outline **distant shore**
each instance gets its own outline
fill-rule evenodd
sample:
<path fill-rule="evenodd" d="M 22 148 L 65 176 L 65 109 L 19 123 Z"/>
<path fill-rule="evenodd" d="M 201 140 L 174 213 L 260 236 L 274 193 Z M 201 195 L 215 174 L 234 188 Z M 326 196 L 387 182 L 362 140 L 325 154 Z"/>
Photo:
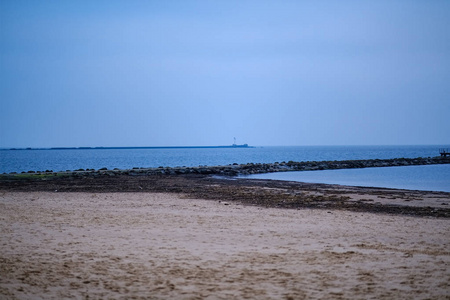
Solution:
<path fill-rule="evenodd" d="M 122 149 L 207 149 L 230 148 L 255 148 L 246 144 L 239 145 L 237 144 L 232 145 L 214 146 L 155 146 L 133 147 L 61 147 L 39 148 L 4 148 L 0 150 L 101 150 Z"/>

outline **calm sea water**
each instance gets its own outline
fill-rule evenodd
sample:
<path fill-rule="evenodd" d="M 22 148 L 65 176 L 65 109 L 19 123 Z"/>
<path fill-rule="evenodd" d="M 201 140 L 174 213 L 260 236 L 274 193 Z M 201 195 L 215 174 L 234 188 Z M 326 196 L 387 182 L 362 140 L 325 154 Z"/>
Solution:
<path fill-rule="evenodd" d="M 342 185 L 359 186 L 381 187 L 433 191 L 441 191 L 450 192 L 450 165 L 445 165 L 412 166 L 396 167 L 332 170 L 293 172 L 270 173 L 266 174 L 258 174 L 239 177 L 248 178 L 283 180 L 315 183 L 338 184 Z"/>
<path fill-rule="evenodd" d="M 151 167 L 168 166 L 173 167 L 180 166 L 219 165 L 251 163 L 269 163 L 286 161 L 311 161 L 332 160 L 375 159 L 429 157 L 437 156 L 439 148 L 450 148 L 450 145 L 424 146 L 307 146 L 236 148 L 198 149 L 81 149 L 59 150 L 0 150 L 0 173 L 19 172 L 32 170 L 37 171 L 51 170 L 56 171 L 74 170 L 82 168 L 97 169 L 105 167 L 109 169 L 117 168 L 122 169 L 129 169 L 135 167 Z"/>
<path fill-rule="evenodd" d="M 311 161 L 332 160 L 375 159 L 429 157 L 437 156 L 439 148 L 450 148 L 450 145 L 442 145 L 430 146 L 320 146 L 276 147 L 237 148 L 197 149 L 81 149 L 59 150 L 0 150 L 0 173 L 46 170 L 60 171 L 91 168 L 98 169 L 103 167 L 125 169 L 136 167 L 154 167 L 165 166 L 174 167 L 178 166 L 223 165 L 235 163 L 269 163 L 286 161 Z"/>

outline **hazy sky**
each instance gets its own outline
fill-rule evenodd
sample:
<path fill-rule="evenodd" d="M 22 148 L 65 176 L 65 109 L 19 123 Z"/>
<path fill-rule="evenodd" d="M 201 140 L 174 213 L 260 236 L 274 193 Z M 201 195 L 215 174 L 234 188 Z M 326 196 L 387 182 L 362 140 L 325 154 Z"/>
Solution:
<path fill-rule="evenodd" d="M 450 144 L 450 1 L 261 1 L 110 1 L 51 0 L 41 1 L 0 0 L 0 147 L 104 146 L 211 145 L 233 144 L 233 136 L 240 143 L 255 145 L 325 145 Z"/>

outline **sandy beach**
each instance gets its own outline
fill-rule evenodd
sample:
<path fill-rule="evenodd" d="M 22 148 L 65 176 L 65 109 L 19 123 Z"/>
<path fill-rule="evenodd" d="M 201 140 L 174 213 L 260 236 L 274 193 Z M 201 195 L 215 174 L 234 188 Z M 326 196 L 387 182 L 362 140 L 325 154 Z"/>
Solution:
<path fill-rule="evenodd" d="M 120 299 L 217 300 L 265 299 L 297 300 L 450 300 L 450 0 L 422 1 L 278 1 L 138 0 L 90 1 L 0 0 L 0 300 L 101 300 Z"/>
<path fill-rule="evenodd" d="M 122 193 L 31 191 L 24 192 L 3 190 L 0 195 L 0 299 L 7 299 L 302 299 L 450 299 L 450 230 L 450 220 L 446 218 L 420 217 L 325 209 L 285 209 L 247 205 L 238 201 L 192 199 L 181 193 L 130 192 Z"/>

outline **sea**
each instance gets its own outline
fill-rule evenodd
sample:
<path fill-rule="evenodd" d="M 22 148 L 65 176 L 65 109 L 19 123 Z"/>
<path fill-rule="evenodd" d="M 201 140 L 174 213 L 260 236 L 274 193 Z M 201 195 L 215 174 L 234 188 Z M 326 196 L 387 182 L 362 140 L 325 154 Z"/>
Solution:
<path fill-rule="evenodd" d="M 291 161 L 324 161 L 366 159 L 378 159 L 432 157 L 438 156 L 440 148 L 450 148 L 450 145 L 410 145 L 408 146 L 282 146 L 235 148 L 186 148 L 152 149 L 80 149 L 76 148 L 66 149 L 24 149 L 20 150 L 0 149 L 0 173 L 36 171 L 62 171 L 84 169 L 116 168 L 121 169 L 160 167 L 177 167 L 212 166 L 233 164 L 286 162 Z M 398 167 L 341 170 L 277 173 L 253 175 L 258 178 L 293 180 L 309 182 L 342 184 L 445 191 L 450 192 L 450 165 Z"/>

